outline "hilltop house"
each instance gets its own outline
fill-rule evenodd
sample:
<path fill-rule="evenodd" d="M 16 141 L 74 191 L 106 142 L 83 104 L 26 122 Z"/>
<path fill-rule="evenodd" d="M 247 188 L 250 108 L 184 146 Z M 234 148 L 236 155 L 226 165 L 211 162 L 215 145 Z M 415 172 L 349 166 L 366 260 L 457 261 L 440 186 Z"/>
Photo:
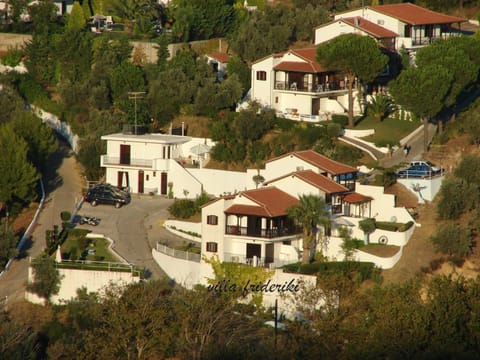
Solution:
<path fill-rule="evenodd" d="M 355 33 L 373 37 L 386 48 L 398 51 L 403 47 L 411 53 L 437 39 L 458 35 L 461 24 L 468 20 L 461 18 L 447 15 L 432 11 L 411 3 L 400 3 L 365 7 L 336 14 L 333 21 L 315 28 L 315 44 L 319 44 L 329 40 L 338 35 L 348 33 Z M 454 28 L 455 24 L 458 29 Z"/>
<path fill-rule="evenodd" d="M 413 220 L 404 208 L 396 208 L 394 196 L 383 194 L 383 188 L 365 186 L 356 183 L 357 169 L 330 159 L 310 150 L 293 152 L 268 161 L 260 174 L 267 179 L 260 188 L 221 197 L 205 205 L 202 209 L 201 233 L 202 237 L 202 255 L 207 259 L 217 255 L 220 261 L 245 263 L 273 268 L 289 263 L 299 261 L 302 249 L 301 238 L 302 230 L 288 216 L 288 208 L 299 203 L 298 199 L 300 195 L 309 194 L 317 195 L 324 199 L 329 210 L 332 227 L 324 234 L 330 238 L 330 245 L 322 249 L 325 254 L 333 258 L 338 257 L 340 240 L 334 240 L 341 226 L 350 226 L 353 236 L 364 237 L 358 226 L 358 222 L 365 218 L 375 218 L 380 221 L 393 221 L 408 222 Z M 411 233 L 397 239 L 379 231 L 371 235 L 371 242 L 382 242 L 390 240 L 392 244 L 405 245 Z"/>
<path fill-rule="evenodd" d="M 257 101 L 263 106 L 275 109 L 279 115 L 298 120 L 311 121 L 318 121 L 332 113 L 345 113 L 348 108 L 348 93 L 345 77 L 333 71 L 326 69 L 316 61 L 316 46 L 302 49 L 293 49 L 280 54 L 273 54 L 253 62 L 251 71 L 252 75 L 251 99 Z M 356 113 L 361 111 L 358 100 L 354 102 Z M 356 90 L 353 95 L 356 96 Z"/>
<path fill-rule="evenodd" d="M 214 73 L 216 74 L 217 80 L 221 80 L 225 75 L 227 70 L 227 64 L 230 58 L 228 54 L 220 52 L 214 52 L 210 53 L 205 55 L 205 56 L 207 60 L 207 63 L 212 66 Z"/>

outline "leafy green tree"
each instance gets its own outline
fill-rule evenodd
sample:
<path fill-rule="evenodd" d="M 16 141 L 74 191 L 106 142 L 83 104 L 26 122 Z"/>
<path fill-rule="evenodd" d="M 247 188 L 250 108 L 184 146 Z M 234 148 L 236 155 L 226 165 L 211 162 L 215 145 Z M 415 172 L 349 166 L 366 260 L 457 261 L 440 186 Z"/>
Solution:
<path fill-rule="evenodd" d="M 73 4 L 72 10 L 70 14 L 67 18 L 66 27 L 67 30 L 78 30 L 76 31 L 82 30 L 85 28 L 87 20 L 86 19 L 82 7 L 78 1 L 75 1 Z"/>
<path fill-rule="evenodd" d="M 13 114 L 23 105 L 22 100 L 18 93 L 11 88 L 6 86 L 4 86 L 0 93 L 0 107 L 3 111 L 0 111 L 0 124 L 8 122 L 12 119 Z"/>
<path fill-rule="evenodd" d="M 46 0 L 40 0 L 34 4 L 28 5 L 28 13 L 30 17 L 31 21 L 33 25 L 34 33 L 38 35 L 45 35 L 54 32 L 55 27 L 58 26 L 57 21 L 57 6 L 53 2 Z"/>
<path fill-rule="evenodd" d="M 27 202 L 35 198 L 37 192 L 35 192 L 39 175 L 33 165 L 27 160 L 28 146 L 26 142 L 14 132 L 12 126 L 3 124 L 0 128 L 0 148 L 3 150 L 0 156 L 0 172 L 2 175 L 0 178 L 0 201 L 4 203 L 9 203 L 15 201 Z"/>
<path fill-rule="evenodd" d="M 480 157 L 476 155 L 470 154 L 472 155 L 465 155 L 455 169 L 454 174 L 457 178 L 461 179 L 467 183 L 475 185 L 480 190 Z"/>
<path fill-rule="evenodd" d="M 360 221 L 359 220 L 359 225 L 360 229 L 364 232 L 365 236 L 365 237 L 364 241 L 366 246 L 369 242 L 369 235 L 373 232 L 374 232 L 376 228 L 375 219 L 368 218 Z"/>
<path fill-rule="evenodd" d="M 235 74 L 237 75 L 240 82 L 242 86 L 242 90 L 244 94 L 250 89 L 251 85 L 251 72 L 249 67 L 247 63 L 243 61 L 240 57 L 236 56 L 232 56 L 229 60 L 227 64 L 227 72 L 228 76 Z"/>
<path fill-rule="evenodd" d="M 233 51 L 241 56 L 242 60 L 249 62 L 253 61 L 275 52 L 283 51 L 287 48 L 294 37 L 295 21 L 294 10 L 286 5 L 270 6 L 266 5 L 264 12 L 257 11 L 251 17 L 240 23 L 237 30 L 229 36 L 229 43 Z"/>
<path fill-rule="evenodd" d="M 58 143 L 56 138 L 52 129 L 46 125 L 42 124 L 42 121 L 32 113 L 24 111 L 18 111 L 15 115 L 11 123 L 16 134 L 19 134 L 28 145 L 27 157 L 30 162 L 41 172 L 45 171 L 47 167 L 47 162 L 49 158 L 58 148 Z"/>
<path fill-rule="evenodd" d="M 469 58 L 468 54 L 463 49 L 462 42 L 455 37 L 447 40 L 436 41 L 430 46 L 425 47 L 419 50 L 416 55 L 416 65 L 419 67 L 428 66 L 433 64 L 437 64 L 449 70 L 452 75 L 452 82 L 449 90 L 444 100 L 444 106 L 454 108 L 460 94 L 467 89 L 467 87 L 477 80 L 479 72 L 479 66 Z M 438 121 L 441 133 L 443 126 L 443 122 Z M 455 108 L 452 112 L 455 113 Z"/>
<path fill-rule="evenodd" d="M 84 342 L 81 351 L 83 357 L 91 359 L 97 358 L 99 353 L 104 358 L 114 359 L 123 357 L 134 359 L 166 358 L 172 355 L 171 350 L 175 348 L 176 340 L 179 334 L 177 319 L 178 314 L 173 306 L 172 289 L 167 282 L 143 282 L 125 287 L 111 286 L 105 290 L 105 294 L 100 304 L 94 326 L 88 327 L 82 332 Z"/>
<path fill-rule="evenodd" d="M 325 44 L 321 44 L 317 49 L 317 59 L 326 69 L 336 70 L 344 73 L 347 79 L 348 89 L 348 98 L 349 104 L 348 108 L 349 124 L 352 128 L 354 124 L 353 111 L 354 100 L 353 97 L 353 88 L 356 76 L 361 81 L 368 82 L 373 81 L 385 68 L 388 62 L 388 57 L 382 54 L 375 41 L 371 37 L 352 34 L 339 35 Z"/>
<path fill-rule="evenodd" d="M 469 229 L 452 223 L 448 223 L 438 228 L 437 232 L 430 238 L 437 251 L 447 254 L 451 256 L 456 256 L 462 258 L 469 254 L 472 248 L 472 237 Z"/>
<path fill-rule="evenodd" d="M 16 247 L 18 240 L 11 226 L 8 224 L 6 219 L 3 219 L 0 223 L 0 269 L 6 264 L 8 260 L 18 254 Z"/>
<path fill-rule="evenodd" d="M 37 334 L 29 327 L 24 325 L 23 321 L 19 321 L 13 318 L 10 314 L 3 310 L 0 314 L 0 352 L 3 358 L 12 360 L 33 359 L 37 358 L 38 351 Z"/>
<path fill-rule="evenodd" d="M 314 38 L 314 31 L 315 27 L 328 22 L 330 19 L 327 11 L 324 7 L 320 6 L 316 6 L 316 4 L 307 4 L 306 6 L 296 7 L 295 10 L 295 18 L 296 22 L 295 29 L 295 36 L 296 40 L 305 41 L 309 41 L 313 42 Z"/>
<path fill-rule="evenodd" d="M 472 143 L 476 145 L 480 145 L 480 112 L 476 111 L 470 111 L 464 114 L 464 120 L 462 124 L 462 128 L 465 133 L 469 135 Z"/>
<path fill-rule="evenodd" d="M 207 39 L 226 36 L 232 29 L 235 24 L 236 18 L 236 12 L 230 0 L 174 0 L 171 6 L 172 15 L 175 20 L 172 28 L 173 34 L 180 42 L 184 42 Z"/>
<path fill-rule="evenodd" d="M 39 32 L 35 32 L 32 36 L 32 40 L 25 45 L 25 53 L 27 57 L 25 64 L 29 72 L 29 75 L 36 79 L 39 82 L 45 84 L 55 83 L 56 79 L 56 56 L 55 47 L 51 45 L 53 40 L 51 35 Z"/>
<path fill-rule="evenodd" d="M 66 30 L 58 39 L 56 43 L 56 48 L 57 52 L 56 57 L 58 61 L 59 80 L 63 81 L 67 80 L 73 82 L 77 82 L 88 78 L 91 71 L 92 63 L 92 51 L 91 34 L 77 30 Z"/>
<path fill-rule="evenodd" d="M 30 1 L 28 0 L 9 0 L 8 3 L 8 8 L 7 18 L 10 20 L 14 23 L 20 22 L 22 14 L 24 14 L 27 9 L 27 6 Z"/>
<path fill-rule="evenodd" d="M 157 3 L 152 0 L 112 0 L 108 5 L 108 11 L 122 19 L 126 20 L 127 24 L 130 28 L 134 25 L 136 30 L 142 33 L 148 33 L 151 29 L 151 19 L 157 15 Z"/>
<path fill-rule="evenodd" d="M 325 225 L 329 222 L 328 218 L 329 214 L 326 209 L 326 205 L 324 200 L 317 196 L 311 195 L 300 195 L 299 200 L 299 204 L 288 209 L 288 215 L 303 227 L 303 253 L 302 264 L 309 264 L 312 257 L 311 252 L 315 245 L 315 238 L 319 225 Z"/>
<path fill-rule="evenodd" d="M 443 219 L 454 220 L 459 218 L 464 213 L 472 209 L 477 200 L 478 194 L 478 190 L 477 186 L 468 183 L 462 179 L 454 178 L 445 179 L 442 184 L 439 193 L 440 198 L 437 207 L 437 212 L 439 219 Z"/>
<path fill-rule="evenodd" d="M 427 152 L 428 142 L 428 124 L 429 120 L 440 112 L 444 106 L 444 101 L 448 93 L 451 86 L 453 76 L 451 72 L 442 66 L 433 64 L 421 67 L 411 67 L 402 71 L 398 77 L 389 83 L 389 89 L 396 103 L 411 111 L 422 119 L 424 127 L 424 151 Z"/>
<path fill-rule="evenodd" d="M 31 265 L 33 272 L 34 280 L 26 286 L 28 290 L 49 301 L 50 301 L 52 296 L 58 293 L 60 289 L 61 279 L 60 273 L 56 268 L 54 259 L 45 254 L 35 258 Z"/>

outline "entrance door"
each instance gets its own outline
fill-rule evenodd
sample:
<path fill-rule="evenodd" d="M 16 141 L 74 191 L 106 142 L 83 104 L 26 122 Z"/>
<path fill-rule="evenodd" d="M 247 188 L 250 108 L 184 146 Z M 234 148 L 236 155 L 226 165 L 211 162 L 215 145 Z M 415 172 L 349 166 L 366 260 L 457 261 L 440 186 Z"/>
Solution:
<path fill-rule="evenodd" d="M 120 164 L 125 165 L 129 165 L 130 163 L 130 145 L 120 145 Z"/>
<path fill-rule="evenodd" d="M 256 244 L 248 243 L 247 245 L 246 243 L 246 248 L 247 256 L 246 254 L 247 259 L 252 259 L 255 255 L 257 258 L 261 258 L 261 246 L 260 244 Z"/>
<path fill-rule="evenodd" d="M 167 173 L 163 172 L 161 174 L 161 182 L 160 186 L 161 194 L 163 195 L 167 195 Z"/>
<path fill-rule="evenodd" d="M 117 174 L 117 187 L 122 188 L 126 188 L 130 186 L 129 181 L 129 176 L 128 172 L 120 171 Z"/>
<path fill-rule="evenodd" d="M 274 262 L 274 244 L 272 243 L 270 244 L 266 244 L 266 246 L 265 253 L 266 251 L 265 258 L 265 263 L 270 263 Z"/>
<path fill-rule="evenodd" d="M 144 172 L 143 170 L 139 170 L 138 177 L 138 193 L 144 193 Z"/>

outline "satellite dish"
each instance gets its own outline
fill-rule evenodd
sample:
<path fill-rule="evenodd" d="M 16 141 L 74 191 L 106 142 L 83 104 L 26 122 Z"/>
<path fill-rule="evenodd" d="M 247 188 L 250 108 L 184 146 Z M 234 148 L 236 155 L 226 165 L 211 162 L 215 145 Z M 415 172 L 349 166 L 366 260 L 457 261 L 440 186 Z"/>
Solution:
<path fill-rule="evenodd" d="M 397 217 L 396 216 L 392 216 L 390 220 L 392 222 L 397 222 Z"/>

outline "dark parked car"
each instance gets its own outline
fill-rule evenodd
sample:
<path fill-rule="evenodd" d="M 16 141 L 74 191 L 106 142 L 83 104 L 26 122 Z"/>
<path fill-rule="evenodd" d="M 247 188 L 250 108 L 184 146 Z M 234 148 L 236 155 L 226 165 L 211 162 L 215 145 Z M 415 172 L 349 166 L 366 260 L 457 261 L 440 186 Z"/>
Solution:
<path fill-rule="evenodd" d="M 401 170 L 396 173 L 398 177 L 403 178 L 425 178 L 440 175 L 445 171 L 441 168 L 437 167 L 428 161 L 412 161 L 409 167 Z"/>
<path fill-rule="evenodd" d="M 108 204 L 113 205 L 117 208 L 129 203 L 131 199 L 130 193 L 108 184 L 99 184 L 88 190 L 84 198 L 88 203 L 89 201 L 92 206 L 96 206 L 98 204 Z"/>

